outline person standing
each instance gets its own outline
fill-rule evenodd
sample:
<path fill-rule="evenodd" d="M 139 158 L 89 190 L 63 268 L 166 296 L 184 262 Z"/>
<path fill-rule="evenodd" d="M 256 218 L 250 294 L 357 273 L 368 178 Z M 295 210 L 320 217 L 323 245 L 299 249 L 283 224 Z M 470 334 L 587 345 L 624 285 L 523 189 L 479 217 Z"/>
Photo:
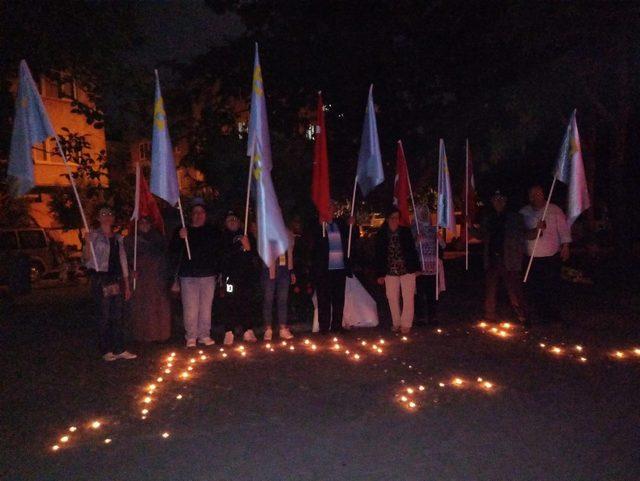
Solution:
<path fill-rule="evenodd" d="M 168 296 L 168 281 L 166 269 L 166 244 L 163 234 L 153 226 L 150 216 L 143 216 L 138 220 L 137 253 L 137 265 L 133 275 L 136 283 L 131 302 L 131 330 L 134 339 L 142 342 L 166 341 L 171 336 L 171 317 L 170 300 Z M 133 259 L 135 237 L 130 235 L 125 240 L 129 260 Z"/>
<path fill-rule="evenodd" d="M 197 198 L 192 201 L 190 213 L 190 226 L 176 230 L 171 243 L 171 250 L 176 256 L 178 260 L 177 274 L 178 274 L 183 310 L 186 344 L 188 348 L 196 347 L 196 342 L 209 346 L 215 343 L 211 338 L 211 316 L 215 287 L 217 267 L 217 258 L 219 247 L 219 234 L 213 226 L 206 223 L 207 215 L 204 200 Z M 188 258 L 185 243 L 186 238 L 189 242 L 191 259 Z"/>
<path fill-rule="evenodd" d="M 491 197 L 491 209 L 481 222 L 480 229 L 473 228 L 472 232 L 482 240 L 484 245 L 485 292 L 484 313 L 484 320 L 491 322 L 496 322 L 496 301 L 499 280 L 504 282 L 510 302 L 519 322 L 528 327 L 525 301 L 523 296 L 521 271 L 525 240 L 525 227 L 523 218 L 520 213 L 507 210 L 508 198 L 497 190 Z"/>
<path fill-rule="evenodd" d="M 520 210 L 525 222 L 527 245 L 527 262 L 532 253 L 538 229 L 542 230 L 536 246 L 532 265 L 527 284 L 527 290 L 530 300 L 531 308 L 536 314 L 537 320 L 545 322 L 562 321 L 559 310 L 559 304 L 558 293 L 561 285 L 560 276 L 562 263 L 569 259 L 570 253 L 571 233 L 564 212 L 556 205 L 550 202 L 544 221 L 542 218 L 546 201 L 544 189 L 539 185 L 533 185 L 528 192 L 529 204 Z"/>
<path fill-rule="evenodd" d="M 419 262 L 414 239 L 410 227 L 400 226 L 400 214 L 396 207 L 388 211 L 385 222 L 376 236 L 375 259 L 378 285 L 384 285 L 392 319 L 392 330 L 407 334 L 412 326 L 414 318 L 414 307 L 416 283 L 416 274 L 419 270 Z M 402 310 L 400 306 L 400 295 L 402 299 Z"/>
<path fill-rule="evenodd" d="M 324 334 L 330 332 L 341 332 L 344 306 L 346 277 L 352 277 L 352 262 L 354 246 L 359 236 L 359 232 L 352 217 L 348 222 L 337 218 L 338 210 L 336 203 L 332 200 L 329 205 L 333 216 L 331 222 L 326 223 L 324 230 L 320 222 L 316 227 L 313 234 L 312 245 L 311 277 L 315 285 L 318 308 L 318 322 L 320 332 Z M 347 256 L 348 249 L 349 225 L 353 225 L 352 242 L 352 258 Z"/>
<path fill-rule="evenodd" d="M 253 330 L 253 320 L 251 314 L 251 299 L 255 285 L 254 280 L 254 259 L 253 251 L 249 237 L 244 235 L 239 219 L 234 212 L 230 211 L 226 215 L 224 228 L 221 240 L 221 263 L 220 267 L 222 278 L 222 284 L 224 291 L 219 299 L 223 305 L 225 331 L 224 344 L 231 345 L 234 341 L 234 331 L 240 327 L 243 332 L 243 340 L 256 343 L 257 339 Z"/>
<path fill-rule="evenodd" d="M 83 258 L 91 283 L 91 291 L 97 313 L 100 350 L 105 361 L 114 361 L 118 359 L 133 359 L 138 357 L 124 349 L 123 315 L 123 303 L 131 297 L 127 259 L 122 236 L 113 230 L 115 218 L 113 211 L 108 207 L 102 207 L 98 213 L 99 228 L 88 231 L 83 250 Z M 95 253 L 95 263 L 93 257 Z"/>
<path fill-rule="evenodd" d="M 442 260 L 446 245 L 437 228 L 431 225 L 429 211 L 426 207 L 417 206 L 412 230 L 416 241 L 420 269 L 416 276 L 416 319 L 413 325 L 438 325 L 437 310 L 437 302 L 435 293 L 437 272 L 439 278 L 438 287 L 440 292 L 445 291 L 445 277 L 444 264 Z M 436 250 L 436 241 L 439 245 Z M 418 231 L 417 226 L 419 226 L 420 235 Z M 438 265 L 436 270 L 436 261 Z"/>
<path fill-rule="evenodd" d="M 263 265 L 262 273 L 263 301 L 263 319 L 265 327 L 264 334 L 264 341 L 271 341 L 273 337 L 272 323 L 273 325 L 273 307 L 275 298 L 279 327 L 279 337 L 286 340 L 294 338 L 287 325 L 288 319 L 288 304 L 289 288 L 291 284 L 296 284 L 296 277 L 294 269 L 293 257 L 294 245 L 295 242 L 293 234 L 289 231 L 290 242 L 287 252 L 281 255 L 268 267 Z"/>

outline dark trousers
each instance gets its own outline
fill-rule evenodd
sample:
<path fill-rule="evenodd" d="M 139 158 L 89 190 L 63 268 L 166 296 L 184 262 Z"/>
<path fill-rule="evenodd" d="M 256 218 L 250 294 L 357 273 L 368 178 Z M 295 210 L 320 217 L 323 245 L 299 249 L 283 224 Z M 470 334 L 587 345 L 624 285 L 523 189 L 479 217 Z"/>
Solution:
<path fill-rule="evenodd" d="M 97 316 L 99 339 L 99 347 L 102 354 L 112 352 L 117 355 L 124 351 L 123 311 L 124 300 L 122 293 L 114 296 L 105 297 L 103 291 L 103 287 L 108 284 L 115 282 L 104 275 L 94 273 L 91 278 L 91 290 L 95 305 Z"/>
<path fill-rule="evenodd" d="M 270 279 L 269 269 L 263 269 L 262 274 L 262 282 L 264 299 L 263 300 L 263 319 L 265 328 L 271 328 L 273 323 L 273 306 L 275 297 L 279 327 L 286 327 L 288 318 L 288 301 L 289 289 L 291 281 L 291 274 L 286 266 L 277 266 L 275 279 Z"/>
<path fill-rule="evenodd" d="M 522 287 L 522 275 L 520 271 L 509 271 L 505 268 L 504 263 L 501 259 L 495 259 L 487 268 L 485 274 L 485 289 L 484 316 L 487 320 L 496 321 L 496 304 L 499 282 L 502 280 L 506 288 L 510 303 L 515 312 L 517 317 L 520 322 L 527 322 L 527 310 Z"/>
<path fill-rule="evenodd" d="M 346 273 L 344 269 L 338 270 L 328 270 L 326 274 L 316 280 L 316 291 L 318 307 L 318 317 L 319 327 L 321 332 L 339 332 L 342 328 L 342 322 L 344 305 L 345 285 Z"/>
<path fill-rule="evenodd" d="M 436 279 L 435 275 L 416 275 L 416 322 L 413 324 L 437 324 L 437 303 L 435 296 Z"/>
<path fill-rule="evenodd" d="M 225 331 L 234 331 L 240 327 L 243 331 L 255 328 L 252 313 L 252 304 L 251 299 L 253 294 L 249 280 L 237 280 L 232 284 L 230 289 L 227 284 L 223 279 L 223 283 L 220 287 L 224 292 L 221 298 L 215 302 L 220 302 L 220 307 L 224 322 Z M 228 291 L 232 288 L 232 292 Z"/>
<path fill-rule="evenodd" d="M 562 264 L 559 255 L 545 257 L 535 257 L 533 261 L 530 273 L 526 285 L 526 291 L 531 309 L 535 316 L 535 320 L 539 322 L 562 322 L 559 308 L 561 300 L 560 292 L 561 288 L 561 279 L 560 277 Z"/>

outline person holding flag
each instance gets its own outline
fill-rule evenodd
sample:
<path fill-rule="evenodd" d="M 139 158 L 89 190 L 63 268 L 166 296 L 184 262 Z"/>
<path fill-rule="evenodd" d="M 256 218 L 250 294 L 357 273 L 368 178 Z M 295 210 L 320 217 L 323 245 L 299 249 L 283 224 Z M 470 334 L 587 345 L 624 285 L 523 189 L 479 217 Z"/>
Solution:
<path fill-rule="evenodd" d="M 282 339 L 289 339 L 293 337 L 287 325 L 287 306 L 289 285 L 297 282 L 293 268 L 293 236 L 285 226 L 271 177 L 272 163 L 266 104 L 258 50 L 258 45 L 256 44 L 253 75 L 247 153 L 250 159 L 245 212 L 245 235 L 247 235 L 250 192 L 253 184 L 257 225 L 257 248 L 259 256 L 264 262 L 263 277 L 264 297 L 263 308 L 265 327 L 264 339 L 269 341 L 272 337 L 271 318 L 274 296 L 276 296 L 277 310 L 279 314 L 279 334 Z"/>
<path fill-rule="evenodd" d="M 125 246 L 129 260 L 133 265 L 133 282 L 134 288 L 131 301 L 130 322 L 132 336 L 134 340 L 145 342 L 166 341 L 171 336 L 171 309 L 167 286 L 166 252 L 167 247 L 164 235 L 164 223 L 155 199 L 150 192 L 138 163 L 136 169 L 136 187 L 134 211 L 131 218 L 134 224 L 134 235 L 125 237 Z"/>
<path fill-rule="evenodd" d="M 561 263 L 567 261 L 570 255 L 571 227 L 575 221 L 590 205 L 576 116 L 576 110 L 574 110 L 569 121 L 556 163 L 553 181 L 545 203 L 544 191 L 540 185 L 533 185 L 529 190 L 529 204 L 520 211 L 525 219 L 525 224 L 528 229 L 527 236 L 527 250 L 529 260 L 524 279 L 525 283 L 532 278 L 528 289 L 534 309 L 538 311 L 538 316 L 541 320 L 562 322 L 557 297 L 560 281 Z M 560 207 L 550 202 L 557 180 L 568 185 L 567 200 L 567 218 Z"/>

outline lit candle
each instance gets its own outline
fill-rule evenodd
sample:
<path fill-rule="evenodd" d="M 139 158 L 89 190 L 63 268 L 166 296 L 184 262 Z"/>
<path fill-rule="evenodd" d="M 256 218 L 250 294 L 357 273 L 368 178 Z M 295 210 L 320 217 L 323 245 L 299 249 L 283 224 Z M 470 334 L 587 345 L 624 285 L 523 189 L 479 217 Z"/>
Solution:
<path fill-rule="evenodd" d="M 112 440 L 110 438 L 106 438 L 104 441 L 105 444 L 110 444 Z"/>
<path fill-rule="evenodd" d="M 75 426 L 71 426 L 70 428 L 69 426 L 69 431 L 71 432 L 75 432 L 77 429 L 77 427 Z"/>
<path fill-rule="evenodd" d="M 169 437 L 170 436 L 168 432 L 164 432 L 163 434 L 162 432 L 162 437 L 165 439 Z"/>
<path fill-rule="evenodd" d="M 149 410 L 148 412 L 148 409 L 144 408 L 146 409 L 142 409 L 141 414 L 144 415 L 148 414 Z"/>
<path fill-rule="evenodd" d="M 147 404 L 151 403 L 152 400 L 150 396 L 149 398 L 148 396 L 143 399 L 143 402 Z"/>
<path fill-rule="evenodd" d="M 425 386 L 421 385 L 417 388 L 421 391 L 424 391 L 425 390 Z"/>
<path fill-rule="evenodd" d="M 156 381 L 160 383 L 163 382 L 163 378 L 162 377 L 158 377 Z"/>
<path fill-rule="evenodd" d="M 486 389 L 491 389 L 493 386 L 494 385 L 490 382 L 484 382 L 483 385 Z"/>
<path fill-rule="evenodd" d="M 67 443 L 69 440 L 69 436 L 67 435 L 65 435 L 60 438 L 60 442 L 65 443 Z"/>
<path fill-rule="evenodd" d="M 51 449 L 54 451 L 55 451 L 59 450 L 59 446 L 57 445 L 53 445 Z"/>
<path fill-rule="evenodd" d="M 181 400 L 183 396 L 180 394 L 179 393 L 176 397 L 176 399 Z"/>
<path fill-rule="evenodd" d="M 454 378 L 453 383 L 455 385 L 459 386 L 463 384 L 463 380 L 459 378 Z"/>
<path fill-rule="evenodd" d="M 409 407 L 411 408 L 415 408 L 416 406 L 415 402 L 411 401 L 410 403 L 409 401 Z"/>
<path fill-rule="evenodd" d="M 97 429 L 101 427 L 101 423 L 100 422 L 96 420 L 91 423 L 91 426 L 93 429 Z"/>

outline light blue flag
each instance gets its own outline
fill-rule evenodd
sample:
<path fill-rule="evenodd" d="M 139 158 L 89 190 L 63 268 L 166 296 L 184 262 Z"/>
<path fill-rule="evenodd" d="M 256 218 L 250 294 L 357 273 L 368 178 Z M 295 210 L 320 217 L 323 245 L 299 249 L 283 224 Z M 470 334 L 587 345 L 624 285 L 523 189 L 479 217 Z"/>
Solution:
<path fill-rule="evenodd" d="M 382 160 L 379 141 L 372 93 L 373 85 L 371 85 L 368 98 L 361 140 L 360 150 L 358 155 L 357 176 L 357 181 L 365 198 L 373 189 L 384 181 L 384 171 L 382 165 Z"/>
<path fill-rule="evenodd" d="M 258 48 L 256 44 L 252 91 L 247 154 L 251 157 L 251 161 L 257 222 L 257 236 L 258 252 L 267 267 L 273 265 L 279 256 L 285 254 L 290 244 L 289 232 L 285 226 L 271 177 L 271 171 L 272 165 L 264 89 L 258 54 Z"/>
<path fill-rule="evenodd" d="M 16 195 L 24 195 L 35 185 L 32 152 L 34 145 L 43 142 L 48 138 L 56 135 L 52 126 L 26 62 L 21 60 L 19 70 L 19 81 L 15 106 L 15 114 L 10 147 L 9 161 L 7 174 L 10 179 L 12 193 Z"/>
<path fill-rule="evenodd" d="M 555 175 L 558 180 L 568 185 L 567 202 L 567 222 L 570 227 L 581 213 L 590 207 L 590 202 L 583 161 L 576 118 L 576 110 L 574 110 L 571 117 L 560 151 L 556 167 Z"/>
<path fill-rule="evenodd" d="M 446 154 L 444 141 L 440 138 L 439 149 L 438 189 L 437 196 L 437 227 L 442 227 L 455 232 L 456 225 L 454 209 L 453 194 L 451 187 L 450 178 Z"/>
<path fill-rule="evenodd" d="M 155 71 L 156 81 L 153 126 L 151 160 L 151 177 L 150 188 L 152 193 L 163 199 L 173 206 L 177 204 L 179 200 L 179 190 L 178 181 L 172 146 L 167 123 L 167 119 L 160 87 L 159 79 L 157 71 Z"/>

